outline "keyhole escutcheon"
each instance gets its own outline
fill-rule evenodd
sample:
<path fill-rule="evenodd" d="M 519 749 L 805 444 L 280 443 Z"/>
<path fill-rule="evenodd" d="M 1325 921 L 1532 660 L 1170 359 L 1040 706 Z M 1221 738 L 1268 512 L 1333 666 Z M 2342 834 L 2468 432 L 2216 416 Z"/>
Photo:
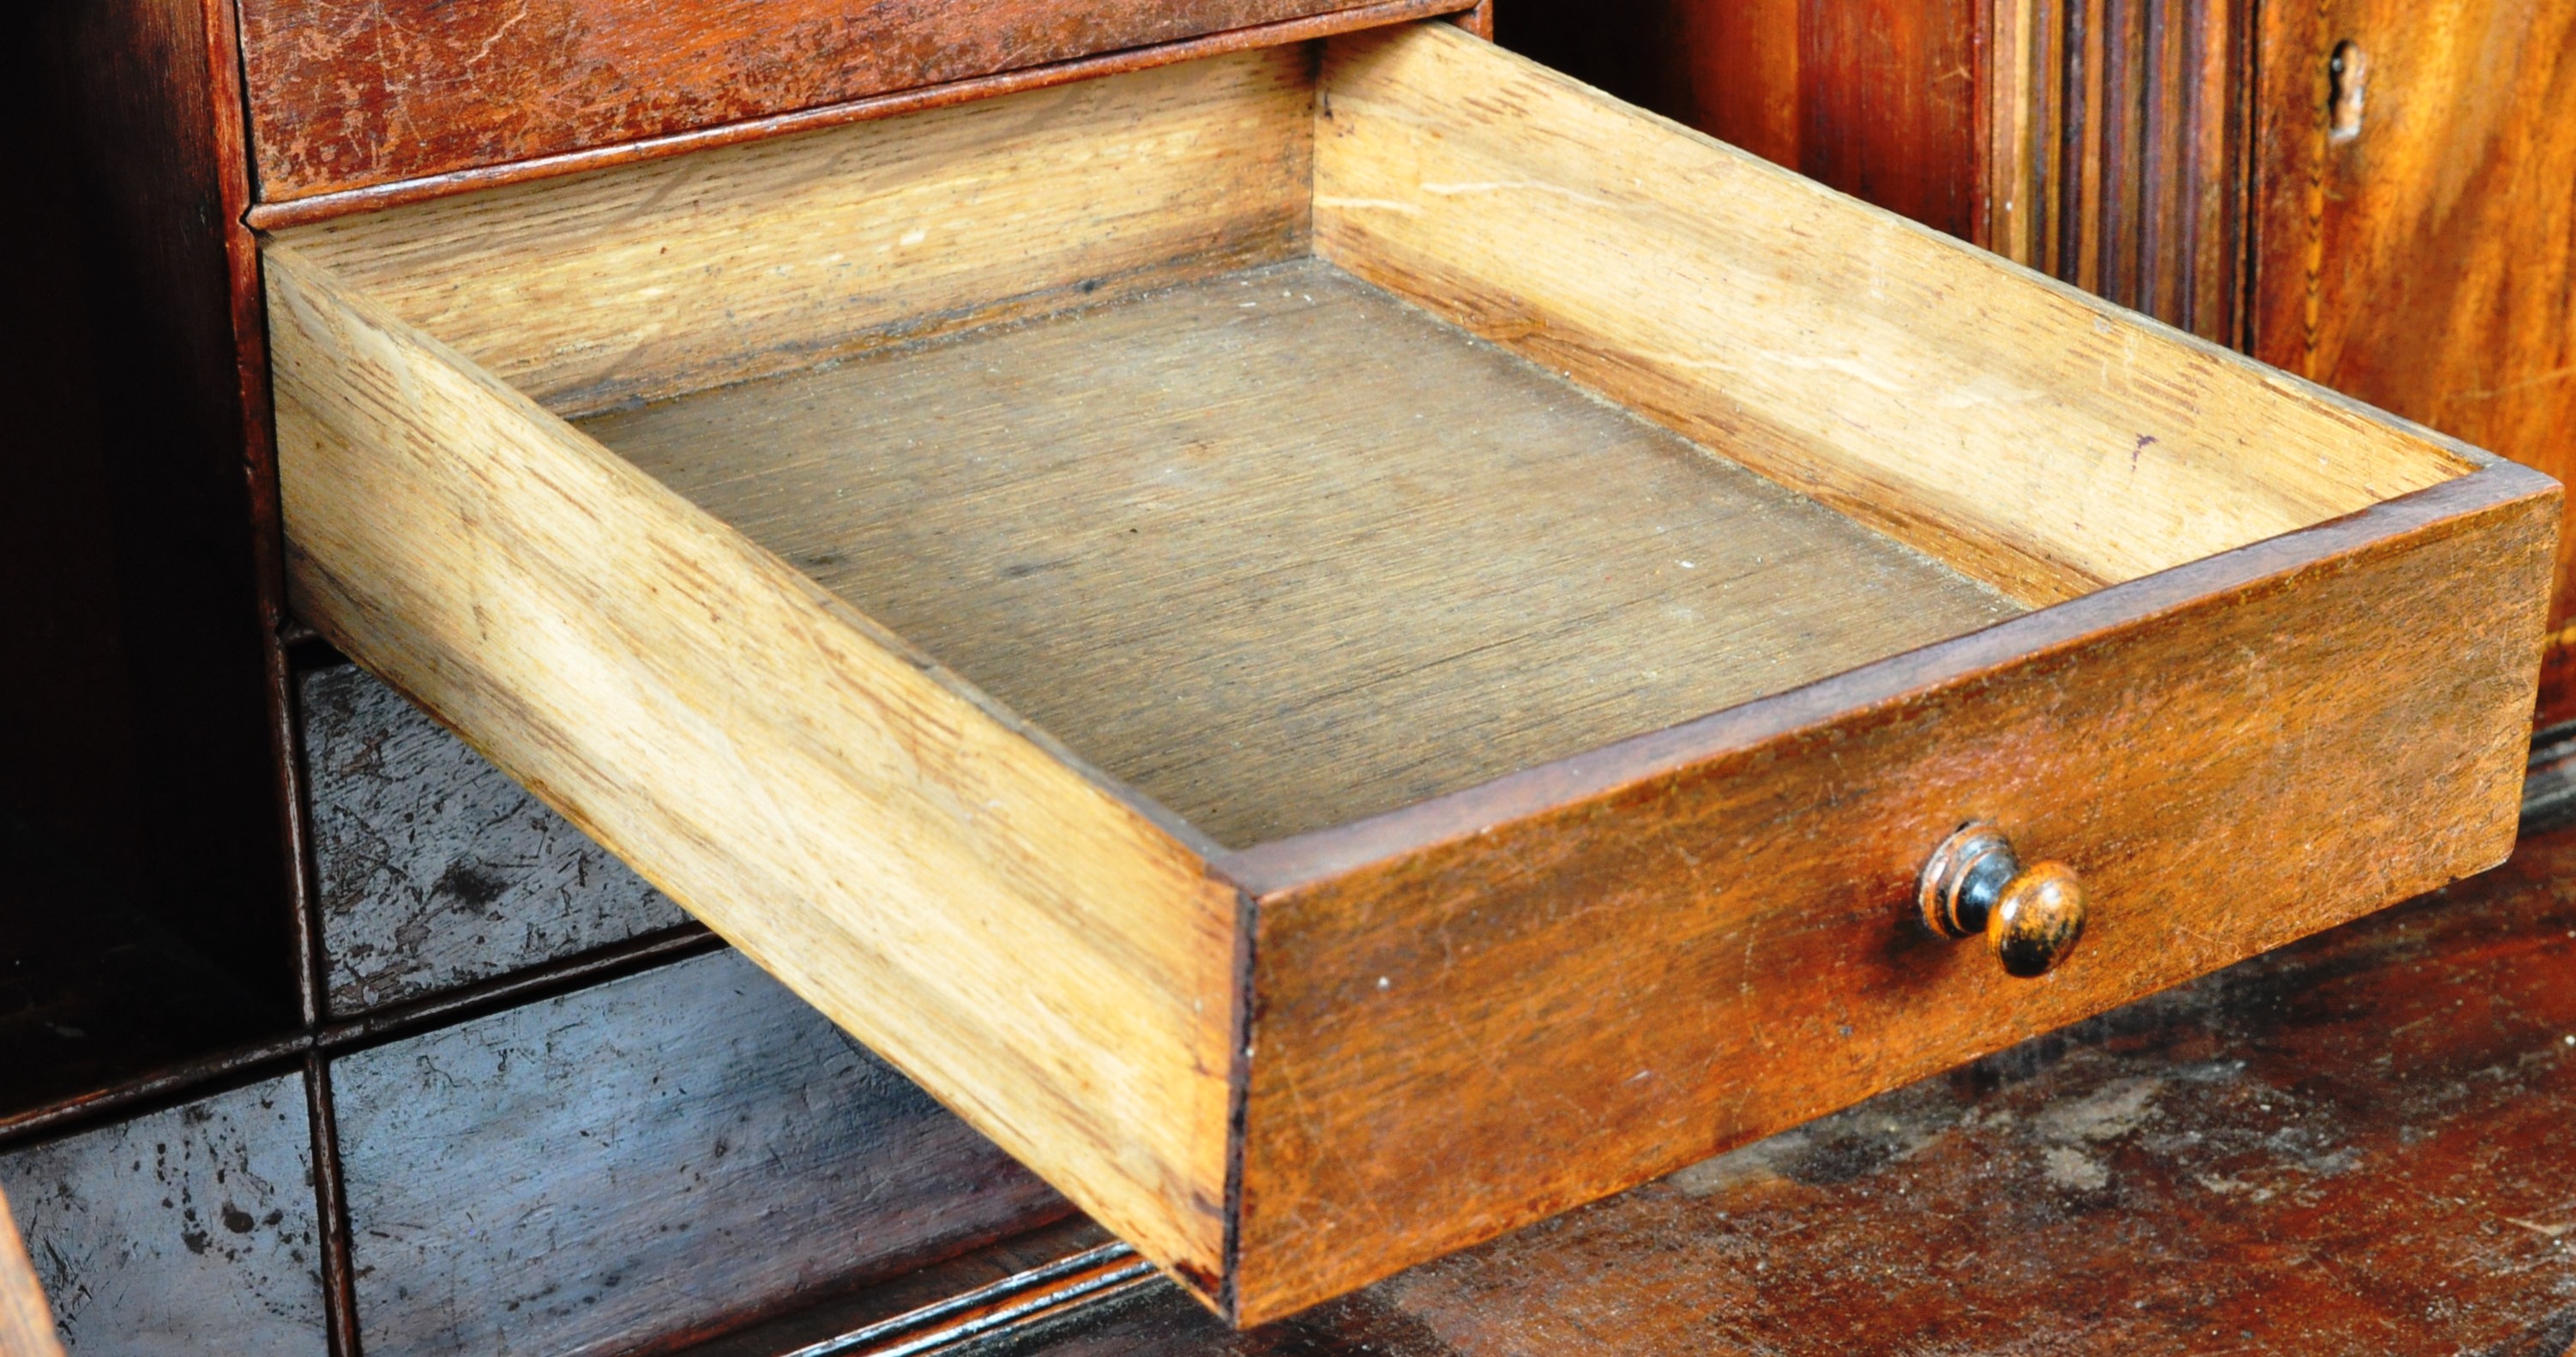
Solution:
<path fill-rule="evenodd" d="M 2348 39 L 2337 43 L 2329 60 L 2330 91 L 2329 114 L 2330 136 L 2340 142 L 2357 137 L 2362 129 L 2365 105 L 2368 57 L 2358 43 Z"/>

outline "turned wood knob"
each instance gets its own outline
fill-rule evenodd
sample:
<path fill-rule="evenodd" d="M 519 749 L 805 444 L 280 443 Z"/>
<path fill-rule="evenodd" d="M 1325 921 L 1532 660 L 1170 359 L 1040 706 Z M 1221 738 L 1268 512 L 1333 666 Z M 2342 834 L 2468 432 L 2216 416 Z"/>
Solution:
<path fill-rule="evenodd" d="M 2060 862 L 2042 862 L 2024 868 L 2006 836 L 1991 825 L 1974 821 L 1958 830 L 1933 853 L 1921 875 L 1918 898 L 1925 926 L 1942 937 L 1961 938 L 1983 933 L 2008 974 L 2026 978 L 2043 975 L 2064 960 L 2081 939 L 2086 913 L 2085 893 L 2074 869 Z"/>

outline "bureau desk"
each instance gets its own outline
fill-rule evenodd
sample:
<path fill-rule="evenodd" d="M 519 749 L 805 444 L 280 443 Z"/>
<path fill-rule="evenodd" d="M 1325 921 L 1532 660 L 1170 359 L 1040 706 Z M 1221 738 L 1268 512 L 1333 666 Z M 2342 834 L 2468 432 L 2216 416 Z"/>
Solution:
<path fill-rule="evenodd" d="M 165 668 L 138 703 L 184 728 L 154 785 L 155 861 L 200 887 L 166 923 L 206 953 L 282 970 L 294 1022 L 202 1058 L 187 1080 L 30 1108 L 19 1135 L 141 1136 L 109 1112 L 183 1096 L 216 1179 L 176 1190 L 184 1252 L 252 1266 L 341 1352 L 450 1344 L 663 1345 L 1080 1210 L 1124 1242 L 1085 1257 L 1093 1292 L 1150 1263 L 1228 1324 L 1259 1325 L 2496 864 L 2511 847 L 2561 499 L 2553 482 L 1877 212 L 1492 47 L 1441 3 L 746 10 L 137 3 L 49 15 L 83 127 L 106 425 L 132 528 L 182 585 L 128 610 Z M 583 1158 L 626 1116 L 659 1158 L 475 1232 L 467 1266 L 425 1221 L 479 1215 L 516 1156 Z M 64 1140 L 26 1150 L 57 1184 L 20 1213 L 72 1212 L 89 1199 Z M 733 1164 L 735 1098 L 776 1108 L 759 1165 Z M 667 1085 L 631 1035 L 703 1071 Z M 660 1209 L 721 1179 L 701 1214 Z"/>

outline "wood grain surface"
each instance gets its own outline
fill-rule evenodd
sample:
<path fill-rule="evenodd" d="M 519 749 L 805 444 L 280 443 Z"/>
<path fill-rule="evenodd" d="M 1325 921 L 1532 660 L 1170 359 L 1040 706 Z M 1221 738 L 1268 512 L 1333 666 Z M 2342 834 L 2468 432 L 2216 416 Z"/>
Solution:
<path fill-rule="evenodd" d="M 346 651 L 469 734 L 484 753 L 714 928 L 1153 1258 L 1215 1292 L 1223 1272 L 1238 896 L 1206 872 L 1187 830 L 1157 822 L 1053 745 L 814 585 L 289 248 L 267 253 L 290 549 L 300 613 Z"/>
<path fill-rule="evenodd" d="M 258 231 L 274 230 L 518 183 L 601 170 L 871 120 L 896 117 L 1233 53 L 1288 47 L 1340 33 L 1439 16 L 1482 35 L 1491 4 L 1460 10 L 1460 0 L 1368 0 L 1350 7 L 1145 47 L 1124 49 L 730 123 L 696 127 L 640 140 L 590 146 L 567 152 L 251 205 L 243 219 Z"/>
<path fill-rule="evenodd" d="M 1086 0 L 1068 5 L 1009 0 L 897 0 L 856 10 L 832 0 L 693 0 L 655 5 L 629 0 L 476 0 L 463 4 L 426 0 L 244 0 L 241 20 L 260 196 L 289 199 L 628 142 L 1354 7 L 1356 0 Z"/>
<path fill-rule="evenodd" d="M 2564 432 L 2576 418 L 2576 4 L 2562 0 L 2331 0 L 2263 7 L 2253 353 L 2262 358 L 2556 475 L 2576 472 L 2576 451 Z M 2576 535 L 2561 534 L 2555 649 L 2543 719 L 2576 716 L 2567 626 L 2576 602 Z M 2356 133 L 2339 138 L 2328 125 L 2332 53 L 2350 40 L 2368 62 Z"/>
<path fill-rule="evenodd" d="M 332 1082 L 347 1185 L 361 1339 L 376 1357 L 464 1352 L 625 1353 L 716 1329 L 1066 1214 L 1063 1200 L 738 954 L 719 952 L 334 1060 Z"/>
<path fill-rule="evenodd" d="M 653 399 L 1246 264 L 1305 254 L 1312 94 L 1310 54 L 1292 49 L 1244 54 L 562 180 L 518 186 L 278 233 L 288 243 L 560 414 Z"/>
<path fill-rule="evenodd" d="M 1228 845 L 1321 829 L 1689 719 L 2000 620 L 2020 610 L 1987 588 L 1315 260 L 1254 270 L 1054 318 L 592 419 L 584 430 L 1104 768 Z"/>
<path fill-rule="evenodd" d="M 30 1257 L 9 1210 L 5 1196 L 0 1196 L 0 1357 L 63 1357 L 52 1312 L 39 1282 Z"/>
<path fill-rule="evenodd" d="M 1532 1357 L 1607 1351 L 1635 1357 L 1847 1357 L 1855 1353 L 2205 1357 L 2213 1353 L 2322 1353 L 2562 1357 L 2576 1337 L 2576 1042 L 2576 832 L 2526 833 L 2506 867 L 1958 1069 L 1396 1277 L 1278 1324 L 1235 1334 L 1175 1291 L 1013 1349 L 1029 1357 Z"/>
<path fill-rule="evenodd" d="M 1341 830 L 1259 847 L 1220 863 L 1260 893 L 1238 1300 L 1245 1321 L 1281 1316 L 1359 1284 L 2497 863 L 2513 840 L 2557 491 L 2534 472 L 2505 465 L 2343 520 L 2120 587 L 1643 741 Z M 1934 845 L 1970 818 L 1996 822 L 2029 857 L 2062 859 L 2083 874 L 2092 908 L 2085 946 L 2048 978 L 2010 979 L 1981 947 L 1930 940 L 1912 919 L 1914 877 Z"/>
<path fill-rule="evenodd" d="M 2253 6 L 2243 0 L 1997 0 L 1990 12 L 1986 192 L 1990 223 L 1985 242 L 2001 254 L 2218 343 L 2240 346 L 2244 331 L 2252 70 L 2255 66 Z"/>
<path fill-rule="evenodd" d="M 2331 518 L 2462 473 L 2468 463 L 2400 427 L 2328 400 L 2235 355 L 2181 336 L 1614 101 L 1442 25 L 1338 39 L 1329 48 L 1316 157 L 1316 248 L 1327 258 L 1653 417 L 2032 604 L 2049 603 Z"/>

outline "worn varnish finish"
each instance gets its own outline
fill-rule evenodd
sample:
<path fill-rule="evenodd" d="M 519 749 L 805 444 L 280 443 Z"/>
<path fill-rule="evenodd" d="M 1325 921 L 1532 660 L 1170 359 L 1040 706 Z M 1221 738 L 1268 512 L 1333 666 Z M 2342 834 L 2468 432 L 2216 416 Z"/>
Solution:
<path fill-rule="evenodd" d="M 626 0 L 537 0 L 524 4 L 408 0 L 360 5 L 340 0 L 244 0 L 242 21 L 260 196 L 272 202 L 533 159 L 780 114 L 1357 7 L 1356 0 L 1090 0 L 1068 5 L 1014 0 L 900 0 L 855 11 L 836 0 L 702 0 L 657 4 Z"/>
<path fill-rule="evenodd" d="M 584 423 L 587 432 L 1223 844 L 1244 845 L 1357 819 L 1807 682 L 2012 616 L 2021 610 L 1990 590 L 1321 263 L 1308 259 L 788 379 L 739 385 Z"/>
<path fill-rule="evenodd" d="M 2460 454 L 2205 345 L 2180 343 L 2069 289 L 2042 286 L 1936 236 L 1699 138 L 1685 137 L 1550 72 L 1494 60 L 1486 49 L 1428 28 L 1397 42 L 1362 35 L 1332 45 L 1316 151 L 1315 227 L 1318 253 L 2031 603 L 2051 603 L 2316 522 L 2460 475 Z"/>
<path fill-rule="evenodd" d="M 296 578 L 313 621 L 1232 1318 L 1255 1322 L 2497 861 L 2509 844 L 2557 489 L 2544 479 L 2147 324 L 1433 25 L 1331 43 L 1322 59 L 1236 57 L 924 117 L 954 161 L 904 154 L 889 123 L 814 135 L 650 191 L 618 173 L 296 232 L 267 253 Z M 1314 252 L 2041 611 L 1384 815 L 1236 849 L 1101 769 L 1073 730 L 1043 730 L 562 418 L 832 359 L 1110 296 L 1118 308 L 918 354 L 1044 352 L 1048 333 L 1210 293 L 1207 276 Z M 2082 873 L 2097 909 L 2084 952 L 2047 981 L 2021 982 L 1911 923 L 1912 874 L 1943 835 L 1975 816 Z M 809 392 L 767 427 L 810 429 L 864 406 L 835 372 L 766 388 Z M 1079 494 L 1010 511 L 1070 539 Z M 1076 156 L 1042 159 L 1012 140 L 1033 111 Z M 635 429 L 728 404 L 714 397 L 599 425 Z M 1277 579 L 1330 574 L 1336 558 L 1277 552 Z M 1316 429 L 1363 387 L 1318 381 Z M 1459 513 L 1510 511 L 1508 477 Z M 978 532 L 976 514 L 924 508 L 923 521 Z M 883 180 L 841 179 L 832 162 L 888 166 Z"/>
<path fill-rule="evenodd" d="M 686 923 L 687 915 L 398 694 L 353 666 L 337 666 L 303 675 L 299 692 L 330 1014 L 338 1018 Z"/>
<path fill-rule="evenodd" d="M 2495 501 L 2437 491 L 2331 526 L 2118 589 L 1577 765 L 1240 857 L 1235 866 L 1261 891 L 1242 1230 L 1246 1257 L 1265 1259 L 1282 1290 L 1245 1299 L 1256 1314 L 1280 1314 L 1344 1290 L 1397 1258 L 1427 1258 L 1722 1148 L 2493 864 L 2509 848 L 2553 495 Z M 2011 979 L 1987 956 L 1922 937 L 1909 906 L 1925 847 L 1968 818 L 1996 819 L 2034 854 L 2066 859 L 2085 875 L 2092 904 L 2085 948 L 2048 983 Z M 2427 644 L 2407 634 L 2456 610 L 2493 619 L 2475 635 Z M 2495 667 L 2473 690 L 2452 667 L 2466 645 Z M 1810 724 L 1827 709 L 1872 713 L 1834 726 Z M 1334 1241 L 1357 1236 L 1373 1251 L 1355 1258 Z"/>
<path fill-rule="evenodd" d="M 280 1357 L 321 1357 L 326 1350 L 309 1133 L 298 1079 L 277 1077 L 0 1157 L 0 1178 L 70 1349 L 84 1357 L 164 1357 L 173 1352 L 273 1353 Z"/>
<path fill-rule="evenodd" d="M 1661 1181 L 1424 1266 L 1275 1326 L 1234 1335 L 1176 1294 L 1025 1349 L 1033 1357 L 1361 1357 L 1532 1357 L 1581 1350 L 1675 1357 L 1970 1351 L 2016 1357 L 2079 1351 L 2563 1355 L 2576 1334 L 2576 1043 L 2576 831 L 2527 836 L 2506 868 L 1673 1174 Z"/>
<path fill-rule="evenodd" d="M 643 140 L 592 147 L 567 153 L 251 206 L 243 219 L 261 230 L 279 229 L 477 190 L 618 166 L 859 122 L 937 109 L 1222 54 L 1289 46 L 1334 34 L 1443 14 L 1468 32 L 1488 32 L 1488 8 L 1457 9 L 1458 0 L 1375 0 L 1349 8 L 1148 47 L 1122 50 L 746 121 L 702 127 Z"/>
<path fill-rule="evenodd" d="M 2566 431 L 2576 420 L 2576 4 L 2558 0 L 2329 0 L 2321 4 L 2263 7 L 2254 354 L 2556 475 L 2576 469 Z M 2543 700 L 2543 720 L 2576 715 L 2566 629 L 2576 594 L 2576 553 L 2562 535 L 2554 652 Z M 2348 40 L 2363 52 L 2368 68 L 2355 134 L 2337 137 L 2331 124 L 2332 52 Z"/>
<path fill-rule="evenodd" d="M 730 1324 L 1064 1215 L 1064 1201 L 736 953 L 718 953 L 336 1060 L 332 1074 L 345 1157 L 362 1340 L 368 1354 L 623 1351 Z"/>

